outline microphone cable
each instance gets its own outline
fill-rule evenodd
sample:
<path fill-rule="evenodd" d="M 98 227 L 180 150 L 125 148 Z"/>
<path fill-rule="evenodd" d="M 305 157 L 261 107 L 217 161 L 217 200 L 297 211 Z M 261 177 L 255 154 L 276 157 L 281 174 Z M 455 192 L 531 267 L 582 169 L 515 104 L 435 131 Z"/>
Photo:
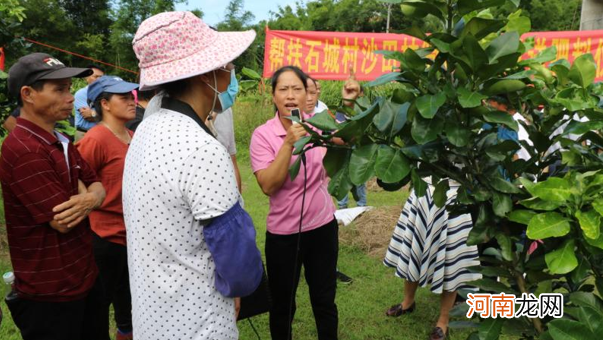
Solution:
<path fill-rule="evenodd" d="M 296 293 L 296 289 L 293 289 L 296 285 L 296 281 L 297 269 L 300 251 L 301 238 L 302 230 L 302 225 L 304 209 L 306 192 L 307 188 L 307 173 L 305 152 L 300 155 L 302 161 L 304 172 L 304 187 L 302 197 L 302 203 L 299 224 L 299 228 L 296 247 L 295 261 L 293 267 L 294 271 L 293 272 L 292 290 L 289 308 L 288 340 L 292 340 L 292 332 L 293 310 L 293 306 L 295 299 Z M 301 275 L 301 267 L 300 269 L 300 277 Z"/>

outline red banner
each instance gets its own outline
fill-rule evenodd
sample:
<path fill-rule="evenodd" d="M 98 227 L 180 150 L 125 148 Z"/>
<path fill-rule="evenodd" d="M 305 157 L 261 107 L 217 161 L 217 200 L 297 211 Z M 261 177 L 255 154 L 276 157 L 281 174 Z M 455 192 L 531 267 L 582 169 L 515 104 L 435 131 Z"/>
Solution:
<path fill-rule="evenodd" d="M 355 70 L 357 79 L 365 81 L 373 80 L 383 74 L 391 72 L 394 67 L 399 67 L 399 62 L 392 60 L 386 60 L 382 55 L 374 52 L 381 50 L 398 51 L 402 52 L 408 48 L 416 49 L 429 47 L 428 44 L 417 38 L 401 34 L 294 31 L 271 30 L 266 29 L 265 51 L 263 77 L 270 77 L 278 68 L 288 65 L 296 65 L 316 79 L 337 80 L 346 80 L 351 66 Z M 603 80 L 603 31 L 593 31 L 533 32 L 523 35 L 522 39 L 534 36 L 534 47 L 522 56 L 523 60 L 537 55 L 541 51 L 553 45 L 557 46 L 557 59 L 566 59 L 571 62 L 580 55 L 591 52 L 597 64 L 597 81 Z M 436 51 L 428 57 L 435 57 Z"/>
<path fill-rule="evenodd" d="M 4 51 L 3 47 L 0 47 L 0 70 L 4 71 L 4 67 L 5 59 Z"/>

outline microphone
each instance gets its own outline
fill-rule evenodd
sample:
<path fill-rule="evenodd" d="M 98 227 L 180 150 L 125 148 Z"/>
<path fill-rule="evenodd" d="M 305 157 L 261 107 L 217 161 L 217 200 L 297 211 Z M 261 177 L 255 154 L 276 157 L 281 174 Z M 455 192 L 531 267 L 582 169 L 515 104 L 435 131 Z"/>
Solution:
<path fill-rule="evenodd" d="M 301 113 L 299 109 L 300 108 L 295 108 L 291 110 L 291 116 L 296 117 L 301 120 Z M 304 164 L 304 168 L 305 168 L 306 162 L 305 152 L 301 154 L 302 163 Z M 299 123 L 294 121 L 293 124 L 299 124 Z"/>
<path fill-rule="evenodd" d="M 291 110 L 291 116 L 296 117 L 301 121 L 301 113 L 299 109 L 300 108 L 295 108 Z M 294 121 L 293 124 L 298 123 Z"/>

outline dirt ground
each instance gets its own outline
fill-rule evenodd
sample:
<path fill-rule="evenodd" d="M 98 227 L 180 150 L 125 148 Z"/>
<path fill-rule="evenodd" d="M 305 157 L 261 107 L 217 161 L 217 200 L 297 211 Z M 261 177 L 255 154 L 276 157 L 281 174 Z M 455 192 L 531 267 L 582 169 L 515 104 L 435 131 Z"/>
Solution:
<path fill-rule="evenodd" d="M 341 227 L 340 236 L 340 243 L 357 247 L 371 257 L 383 258 L 399 216 L 401 212 L 401 207 L 395 206 L 386 206 L 384 207 L 377 207 L 365 213 L 358 218 L 351 224 L 346 227 Z"/>

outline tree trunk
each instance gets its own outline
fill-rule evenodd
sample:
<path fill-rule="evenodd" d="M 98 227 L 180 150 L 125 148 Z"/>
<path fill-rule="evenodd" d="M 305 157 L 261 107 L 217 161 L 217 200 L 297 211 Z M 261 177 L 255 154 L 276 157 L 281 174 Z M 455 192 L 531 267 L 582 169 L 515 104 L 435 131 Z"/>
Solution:
<path fill-rule="evenodd" d="M 603 29 L 603 0 L 583 0 L 582 6 L 581 17 L 580 30 L 598 30 Z"/>

